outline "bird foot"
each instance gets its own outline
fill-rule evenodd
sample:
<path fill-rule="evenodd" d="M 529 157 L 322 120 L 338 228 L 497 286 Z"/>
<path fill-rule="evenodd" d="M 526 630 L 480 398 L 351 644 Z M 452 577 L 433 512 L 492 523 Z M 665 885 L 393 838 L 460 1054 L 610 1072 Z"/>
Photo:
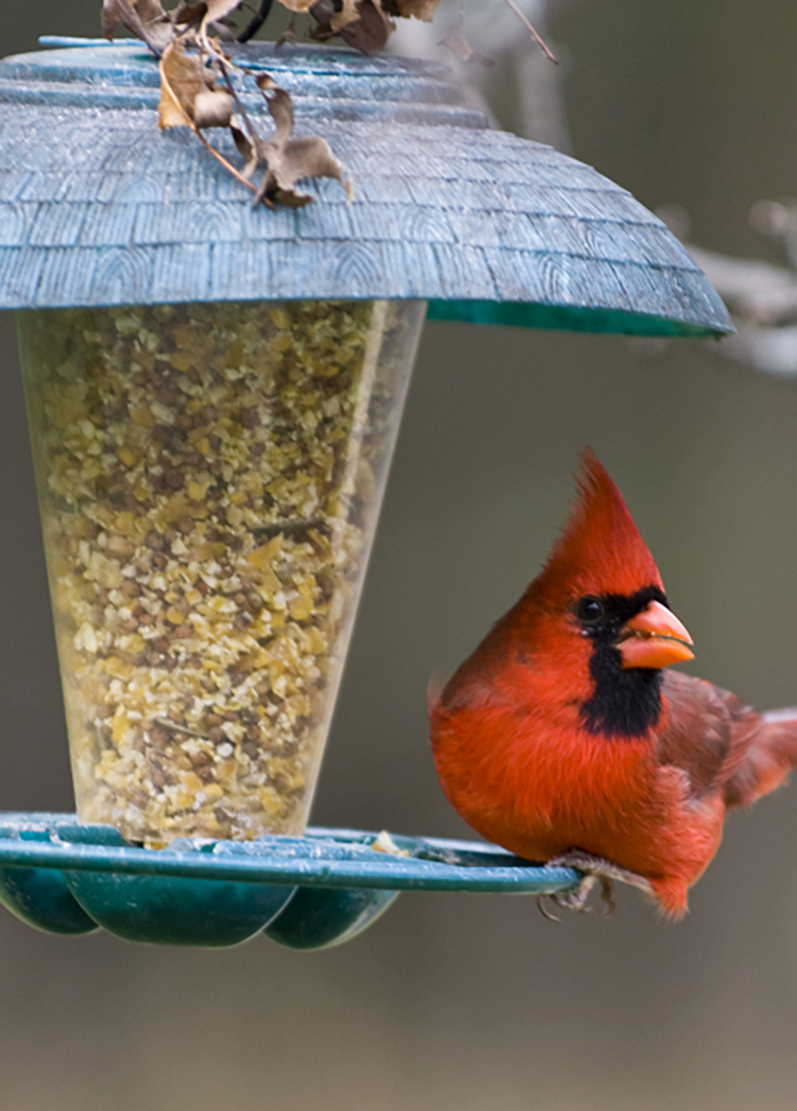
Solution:
<path fill-rule="evenodd" d="M 596 886 L 600 886 L 601 899 L 605 905 L 604 917 L 610 917 L 616 907 L 613 884 L 615 880 L 636 887 L 647 894 L 653 895 L 652 885 L 645 877 L 622 868 L 604 859 L 578 850 L 574 850 L 548 861 L 546 866 L 572 868 L 582 873 L 583 877 L 576 891 L 563 895 L 537 896 L 537 904 L 543 916 L 551 920 L 559 920 L 547 908 L 543 900 L 549 898 L 558 908 L 588 913 L 592 908 L 588 904 L 590 895 Z"/>

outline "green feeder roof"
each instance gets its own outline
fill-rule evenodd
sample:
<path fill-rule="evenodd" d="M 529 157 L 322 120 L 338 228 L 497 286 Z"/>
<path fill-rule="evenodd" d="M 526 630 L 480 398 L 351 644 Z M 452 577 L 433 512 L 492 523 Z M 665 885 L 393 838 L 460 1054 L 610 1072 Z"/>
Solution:
<path fill-rule="evenodd" d="M 268 71 L 294 98 L 298 132 L 321 131 L 353 178 L 355 197 L 349 204 L 337 181 L 313 182 L 318 201 L 303 208 L 252 209 L 248 190 L 229 177 L 186 128 L 159 132 L 155 110 L 159 97 L 158 63 L 140 43 L 63 45 L 64 40 L 44 40 L 62 44 L 53 50 L 7 58 L 0 71 L 0 309 L 230 300 L 372 298 L 428 300 L 430 318 L 645 335 L 720 335 L 734 330 L 727 311 L 701 271 L 663 223 L 623 189 L 593 169 L 551 148 L 487 127 L 481 114 L 465 106 L 445 66 L 403 59 L 365 57 L 351 51 L 252 44 L 232 51 L 249 69 Z M 265 101 L 239 80 L 247 111 L 265 114 Z M 236 159 L 227 133 L 213 137 L 224 153 Z"/>

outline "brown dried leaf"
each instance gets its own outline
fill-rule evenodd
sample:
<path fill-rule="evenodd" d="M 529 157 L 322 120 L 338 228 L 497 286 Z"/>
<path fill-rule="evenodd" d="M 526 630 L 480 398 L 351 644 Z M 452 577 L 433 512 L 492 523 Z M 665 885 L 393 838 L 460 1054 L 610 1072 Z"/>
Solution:
<path fill-rule="evenodd" d="M 282 146 L 290 137 L 293 131 L 294 123 L 293 103 L 289 93 L 278 86 L 268 74 L 260 74 L 257 78 L 257 84 L 264 93 L 271 92 L 271 96 L 266 97 L 269 111 L 275 123 L 275 133 L 269 141 L 273 146 Z"/>
<path fill-rule="evenodd" d="M 337 34 L 344 28 L 359 18 L 359 13 L 357 9 L 357 0 L 342 0 L 342 7 L 341 11 L 332 16 L 329 24 L 331 31 Z"/>
<path fill-rule="evenodd" d="M 292 10 L 308 10 L 318 25 L 310 29 L 310 36 L 317 41 L 325 41 L 338 35 L 350 46 L 366 54 L 376 54 L 382 50 L 394 28 L 391 17 L 404 18 L 415 18 L 426 21 L 431 21 L 440 0 L 320 0 L 308 5 L 305 0 L 279 0 Z"/>
<path fill-rule="evenodd" d="M 405 18 L 414 18 L 431 23 L 440 0 L 382 0 L 382 6 L 387 15 Z"/>
<path fill-rule="evenodd" d="M 269 141 L 257 141 L 258 155 L 266 164 L 267 168 L 253 202 L 279 203 L 294 207 L 301 207 L 313 200 L 312 195 L 295 191 L 294 184 L 303 179 L 313 177 L 332 177 L 343 183 L 343 168 L 326 141 L 318 136 L 292 137 L 294 122 L 293 105 L 289 94 L 275 84 L 267 74 L 261 74 L 256 81 L 267 97 L 268 108 L 275 124 L 275 133 Z"/>
<path fill-rule="evenodd" d="M 263 198 L 291 207 L 301 207 L 313 201 L 312 195 L 295 190 L 294 186 L 298 181 L 312 177 L 332 177 L 343 183 L 343 168 L 326 141 L 318 136 L 302 136 L 288 141 L 280 150 L 267 143 L 261 147 L 261 154 L 266 158 L 268 166 L 254 203 Z"/>
<path fill-rule="evenodd" d="M 197 3 L 181 3 L 175 11 L 173 18 L 176 25 L 181 26 L 186 26 L 194 24 L 199 25 L 202 21 L 207 10 L 207 5 L 203 0 Z"/>
<path fill-rule="evenodd" d="M 166 13 L 160 1 L 161 0 L 133 0 L 133 5 L 136 9 L 137 13 L 144 23 L 153 23 L 166 17 Z"/>
<path fill-rule="evenodd" d="M 308 12 L 313 6 L 317 0 L 279 0 L 283 7 L 284 7 L 290 11 L 302 13 Z"/>
<path fill-rule="evenodd" d="M 464 29 L 464 19 L 460 16 L 458 20 L 451 26 L 439 44 L 448 48 L 460 62 L 483 65 L 491 68 L 495 63 L 493 59 L 474 50 L 467 38 Z"/>
<path fill-rule="evenodd" d="M 202 56 L 189 56 L 185 54 L 185 39 L 178 39 L 167 47 L 162 56 L 159 67 L 161 82 L 161 98 L 159 106 L 159 121 L 161 128 L 180 126 L 189 126 L 210 153 L 234 177 L 254 192 L 256 187 L 207 141 L 201 130 L 201 126 L 216 126 L 226 122 L 232 125 L 226 105 L 238 100 L 234 95 L 222 94 L 223 101 L 216 95 L 202 103 L 206 93 L 217 94 L 212 73 L 204 67 Z M 195 122 L 194 117 L 196 110 L 199 101 L 199 119 Z M 221 67 L 221 59 L 217 56 L 215 63 Z M 196 43 L 196 37 L 190 36 L 190 42 Z"/>
<path fill-rule="evenodd" d="M 131 33 L 146 43 L 153 52 L 160 55 L 174 38 L 174 26 L 170 13 L 165 12 L 159 0 L 103 0 L 101 15 L 101 24 L 103 35 L 111 40 L 115 28 L 120 23 Z"/>
<path fill-rule="evenodd" d="M 341 181 L 343 177 L 343 167 L 334 155 L 326 140 L 318 136 L 302 136 L 288 140 L 281 152 L 277 164 L 272 166 L 277 181 L 281 189 L 290 189 L 300 180 L 313 177 L 331 177 Z M 272 152 L 272 162 L 276 161 Z"/>
<path fill-rule="evenodd" d="M 318 41 L 325 41 L 335 34 L 331 29 L 331 23 L 337 14 L 335 10 L 322 0 L 317 0 L 309 10 L 310 15 L 316 20 L 317 26 L 311 26 L 309 30 L 310 37 Z"/>
<path fill-rule="evenodd" d="M 203 21 L 203 29 L 206 30 L 209 24 L 222 20 L 229 15 L 240 6 L 241 0 L 206 0 L 207 7 L 207 11 Z"/>
<path fill-rule="evenodd" d="M 227 127 L 230 123 L 233 110 L 233 100 L 230 94 L 222 90 L 206 89 L 195 97 L 193 108 L 193 119 L 197 128 L 210 127 Z"/>
<path fill-rule="evenodd" d="M 320 26 L 311 30 L 311 37 L 323 41 L 337 34 L 350 46 L 366 54 L 376 54 L 382 50 L 393 29 L 393 25 L 383 10 L 381 0 L 355 0 L 356 18 L 349 18 L 351 7 L 346 14 L 346 21 L 341 20 L 346 9 L 336 12 L 325 3 L 320 2 L 313 5 L 311 13 Z"/>
<path fill-rule="evenodd" d="M 199 56 L 186 54 L 182 41 L 178 40 L 168 46 L 162 55 L 159 67 L 161 82 L 161 97 L 159 105 L 159 125 L 161 129 L 173 127 L 194 125 L 195 102 L 200 94 L 212 89 L 212 78 L 207 74 Z"/>
<path fill-rule="evenodd" d="M 230 122 L 230 128 L 231 134 L 239 153 L 248 161 L 242 173 L 246 179 L 250 179 L 253 175 L 258 163 L 258 155 L 254 146 L 244 131 L 238 126 L 236 122 Z"/>
<path fill-rule="evenodd" d="M 186 0 L 172 13 L 164 14 L 159 0 L 103 0 L 103 29 L 109 35 L 120 20 L 153 48 L 151 28 L 168 29 L 168 36 L 163 36 L 159 67 L 160 81 L 159 124 L 161 128 L 190 127 L 212 156 L 232 175 L 255 194 L 255 200 L 272 208 L 276 202 L 296 207 L 309 203 L 313 197 L 294 188 L 304 178 L 329 176 L 343 183 L 343 168 L 324 139 L 317 136 L 293 137 L 294 120 L 293 105 L 288 93 L 276 85 L 269 75 L 260 73 L 256 79 L 267 100 L 275 131 L 269 141 L 260 140 L 228 76 L 228 60 L 213 39 L 208 38 L 207 30 L 239 6 L 239 0 Z M 203 133 L 204 128 L 228 126 L 239 153 L 247 160 L 241 172 L 224 155 L 213 147 Z M 357 17 L 350 22 L 353 27 L 363 23 L 363 13 L 373 9 L 383 24 L 388 22 L 373 0 L 358 0 Z M 308 10 L 311 0 L 279 0 L 291 10 Z M 261 161 L 266 167 L 259 189 L 250 180 Z M 227 90 L 217 89 L 215 81 L 220 74 L 226 78 Z M 343 184 L 351 198 L 351 183 Z M 178 35 L 177 26 L 187 28 Z"/>

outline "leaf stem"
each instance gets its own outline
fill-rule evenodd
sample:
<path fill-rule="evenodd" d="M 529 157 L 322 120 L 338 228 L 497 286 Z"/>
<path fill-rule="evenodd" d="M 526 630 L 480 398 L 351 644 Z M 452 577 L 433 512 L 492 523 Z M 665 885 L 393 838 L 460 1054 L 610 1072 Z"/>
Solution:
<path fill-rule="evenodd" d="M 196 126 L 192 124 L 192 128 L 211 154 L 240 182 L 250 189 L 253 193 L 257 192 L 256 187 L 241 174 L 220 152 L 213 147 L 202 133 Z"/>
<path fill-rule="evenodd" d="M 227 59 L 222 53 L 215 50 L 213 45 L 209 40 L 208 45 L 210 54 L 220 67 L 227 88 L 236 106 L 237 111 L 249 134 L 249 139 L 254 143 L 258 137 L 257 133 L 232 82 L 227 63 Z"/>

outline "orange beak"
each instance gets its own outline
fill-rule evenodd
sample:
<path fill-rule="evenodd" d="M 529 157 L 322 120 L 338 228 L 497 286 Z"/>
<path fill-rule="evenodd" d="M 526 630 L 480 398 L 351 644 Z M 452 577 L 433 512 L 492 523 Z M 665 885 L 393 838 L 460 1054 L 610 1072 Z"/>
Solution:
<path fill-rule="evenodd" d="M 689 646 L 694 642 L 685 627 L 672 612 L 659 602 L 653 600 L 644 610 L 625 624 L 621 630 L 619 648 L 622 658 L 622 668 L 660 668 L 695 657 Z"/>

